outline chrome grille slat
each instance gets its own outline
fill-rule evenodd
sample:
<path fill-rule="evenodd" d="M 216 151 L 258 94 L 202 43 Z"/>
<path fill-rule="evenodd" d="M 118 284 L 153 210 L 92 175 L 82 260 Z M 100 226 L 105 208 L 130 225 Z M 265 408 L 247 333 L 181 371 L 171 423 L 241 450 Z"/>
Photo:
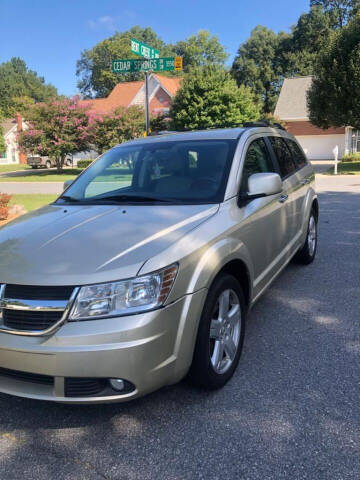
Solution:
<path fill-rule="evenodd" d="M 61 300 L 53 300 L 55 301 L 47 300 L 30 300 L 22 299 L 6 298 L 1 301 L 1 307 L 6 309 L 26 311 L 64 311 L 67 305 L 67 301 Z"/>

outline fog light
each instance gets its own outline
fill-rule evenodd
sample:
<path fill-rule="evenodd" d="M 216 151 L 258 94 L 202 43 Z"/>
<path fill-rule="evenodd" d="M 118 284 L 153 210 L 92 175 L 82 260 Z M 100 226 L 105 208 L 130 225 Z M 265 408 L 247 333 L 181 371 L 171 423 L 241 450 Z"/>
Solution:
<path fill-rule="evenodd" d="M 121 379 L 110 379 L 110 384 L 113 389 L 117 391 L 123 391 L 125 387 L 124 381 Z"/>

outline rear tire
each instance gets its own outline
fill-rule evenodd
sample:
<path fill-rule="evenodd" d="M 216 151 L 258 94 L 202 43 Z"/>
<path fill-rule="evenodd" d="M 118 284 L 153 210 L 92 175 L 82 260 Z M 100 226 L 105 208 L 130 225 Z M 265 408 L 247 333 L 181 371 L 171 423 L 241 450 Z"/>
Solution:
<path fill-rule="evenodd" d="M 318 235 L 317 230 L 317 221 L 315 212 L 314 208 L 312 208 L 309 219 L 306 240 L 304 246 L 298 252 L 295 256 L 295 261 L 303 265 L 307 265 L 313 262 L 315 258 L 317 250 Z"/>
<path fill-rule="evenodd" d="M 47 161 L 46 164 L 45 163 L 47 169 L 50 169 L 51 167 L 51 162 L 49 161 Z"/>
<path fill-rule="evenodd" d="M 236 278 L 228 274 L 220 274 L 215 280 L 208 293 L 203 310 L 199 326 L 193 359 L 189 374 L 189 378 L 193 384 L 209 389 L 217 389 L 222 387 L 227 383 L 234 373 L 239 361 L 244 341 L 246 308 L 245 299 L 241 285 Z"/>

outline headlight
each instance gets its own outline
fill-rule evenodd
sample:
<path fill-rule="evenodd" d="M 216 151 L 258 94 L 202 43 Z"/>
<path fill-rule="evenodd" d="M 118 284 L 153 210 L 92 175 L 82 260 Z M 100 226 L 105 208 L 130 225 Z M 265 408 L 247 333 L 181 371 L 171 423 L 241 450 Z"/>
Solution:
<path fill-rule="evenodd" d="M 150 274 L 116 282 L 86 286 L 81 287 L 69 316 L 69 320 L 83 320 L 102 317 L 110 317 L 143 312 L 157 308 L 163 305 L 169 294 L 175 279 L 178 268 L 177 264 L 171 266 L 159 271 Z"/>

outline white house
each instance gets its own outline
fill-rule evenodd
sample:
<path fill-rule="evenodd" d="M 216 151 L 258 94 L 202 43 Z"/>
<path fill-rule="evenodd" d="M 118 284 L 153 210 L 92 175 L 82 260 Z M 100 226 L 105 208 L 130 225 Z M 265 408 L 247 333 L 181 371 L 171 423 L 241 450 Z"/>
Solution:
<path fill-rule="evenodd" d="M 360 151 L 360 137 L 359 132 L 350 127 L 345 127 L 337 128 L 333 127 L 325 130 L 317 127 L 312 124 L 309 119 L 309 114 L 307 106 L 307 93 L 311 85 L 312 79 L 311 75 L 302 77 L 286 78 L 284 81 L 276 107 L 274 115 L 285 122 L 287 130 L 295 136 L 307 154 L 309 160 L 324 160 L 333 159 L 333 149 L 337 145 L 339 149 L 339 155 L 340 159 L 345 153 Z"/>
<path fill-rule="evenodd" d="M 2 127 L 6 146 L 6 150 L 4 152 L 0 152 L 0 164 L 11 164 L 26 163 L 26 155 L 19 151 L 19 147 L 17 141 L 17 133 L 27 127 L 26 126 L 21 117 L 20 114 L 16 114 L 15 119 L 6 119 L 0 122 Z"/>

